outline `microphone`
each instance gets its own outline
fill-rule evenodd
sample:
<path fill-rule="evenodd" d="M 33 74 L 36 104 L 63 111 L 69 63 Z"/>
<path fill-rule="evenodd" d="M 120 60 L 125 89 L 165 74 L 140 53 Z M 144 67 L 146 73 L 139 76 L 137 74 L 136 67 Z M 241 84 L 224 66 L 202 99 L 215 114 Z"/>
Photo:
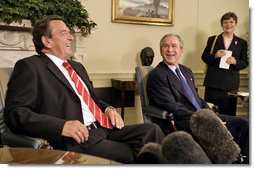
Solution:
<path fill-rule="evenodd" d="M 190 120 L 190 127 L 194 135 L 199 141 L 199 143 L 204 150 L 211 161 L 212 163 L 219 164 L 230 164 L 237 160 L 241 156 L 240 152 L 241 150 L 239 146 L 233 139 L 234 139 L 229 131 L 220 118 L 212 111 L 208 109 L 203 109 L 193 113 Z"/>
<path fill-rule="evenodd" d="M 152 142 L 148 142 L 150 143 L 145 144 L 140 150 L 138 155 L 135 161 L 136 164 L 164 164 L 165 162 L 165 160 L 161 152 L 161 145 L 157 143 Z"/>
<path fill-rule="evenodd" d="M 191 135 L 184 131 L 176 131 L 166 136 L 162 142 L 162 153 L 168 164 L 211 164 L 210 160 L 209 159 L 203 150 L 198 143 L 194 141 L 193 137 Z"/>

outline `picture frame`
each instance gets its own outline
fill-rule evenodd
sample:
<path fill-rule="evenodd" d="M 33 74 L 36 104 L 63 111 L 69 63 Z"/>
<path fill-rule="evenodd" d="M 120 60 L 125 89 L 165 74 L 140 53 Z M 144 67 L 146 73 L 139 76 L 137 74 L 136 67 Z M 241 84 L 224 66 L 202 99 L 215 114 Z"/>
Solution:
<path fill-rule="evenodd" d="M 173 26 L 174 4 L 174 0 L 112 0 L 112 22 L 125 23 L 135 24 L 156 25 Z"/>

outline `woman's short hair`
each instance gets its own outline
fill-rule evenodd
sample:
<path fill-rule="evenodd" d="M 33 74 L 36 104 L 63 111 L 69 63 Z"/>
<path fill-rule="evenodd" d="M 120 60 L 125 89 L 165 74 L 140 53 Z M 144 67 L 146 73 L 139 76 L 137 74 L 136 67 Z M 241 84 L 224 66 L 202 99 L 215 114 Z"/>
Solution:
<path fill-rule="evenodd" d="M 228 12 L 226 13 L 221 17 L 220 22 L 222 26 L 224 20 L 229 20 L 230 18 L 234 18 L 233 19 L 237 24 L 238 19 L 237 15 L 233 12 Z"/>

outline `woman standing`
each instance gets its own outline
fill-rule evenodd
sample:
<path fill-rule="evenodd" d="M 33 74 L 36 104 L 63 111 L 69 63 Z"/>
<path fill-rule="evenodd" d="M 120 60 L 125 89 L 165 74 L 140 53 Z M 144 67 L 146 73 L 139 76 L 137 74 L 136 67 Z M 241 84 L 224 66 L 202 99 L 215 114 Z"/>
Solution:
<path fill-rule="evenodd" d="M 238 91 L 240 80 L 239 71 L 247 67 L 249 63 L 247 56 L 247 41 L 235 35 L 234 32 L 236 28 L 238 19 L 235 13 L 231 12 L 227 12 L 221 17 L 220 21 L 223 32 L 219 35 L 209 37 L 205 48 L 202 54 L 202 59 L 207 65 L 207 70 L 206 75 L 204 80 L 205 92 L 205 100 L 219 106 L 219 112 L 222 114 L 232 115 L 236 116 L 236 110 L 237 98 L 228 96 L 228 92 L 233 91 Z M 226 68 L 220 66 L 221 59 L 228 51 L 232 51 L 232 54 L 226 60 L 226 64 L 230 67 Z"/>

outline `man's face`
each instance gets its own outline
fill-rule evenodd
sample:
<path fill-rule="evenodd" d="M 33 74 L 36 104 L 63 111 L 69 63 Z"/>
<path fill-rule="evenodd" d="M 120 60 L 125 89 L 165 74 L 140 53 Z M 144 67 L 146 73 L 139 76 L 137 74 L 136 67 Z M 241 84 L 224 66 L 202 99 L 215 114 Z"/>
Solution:
<path fill-rule="evenodd" d="M 55 21 L 50 21 L 49 25 L 51 30 L 52 37 L 44 37 L 47 39 L 44 44 L 46 46 L 45 53 L 48 53 L 56 56 L 64 60 L 70 58 L 72 55 L 73 57 L 73 52 L 71 48 L 71 44 L 73 40 L 73 36 L 63 21 L 59 20 L 53 20 Z"/>
<path fill-rule="evenodd" d="M 171 65 L 178 66 L 180 59 L 183 53 L 183 49 L 180 45 L 180 43 L 177 37 L 171 36 L 165 38 L 163 43 L 160 49 L 161 55 L 163 59 L 167 64 Z"/>

